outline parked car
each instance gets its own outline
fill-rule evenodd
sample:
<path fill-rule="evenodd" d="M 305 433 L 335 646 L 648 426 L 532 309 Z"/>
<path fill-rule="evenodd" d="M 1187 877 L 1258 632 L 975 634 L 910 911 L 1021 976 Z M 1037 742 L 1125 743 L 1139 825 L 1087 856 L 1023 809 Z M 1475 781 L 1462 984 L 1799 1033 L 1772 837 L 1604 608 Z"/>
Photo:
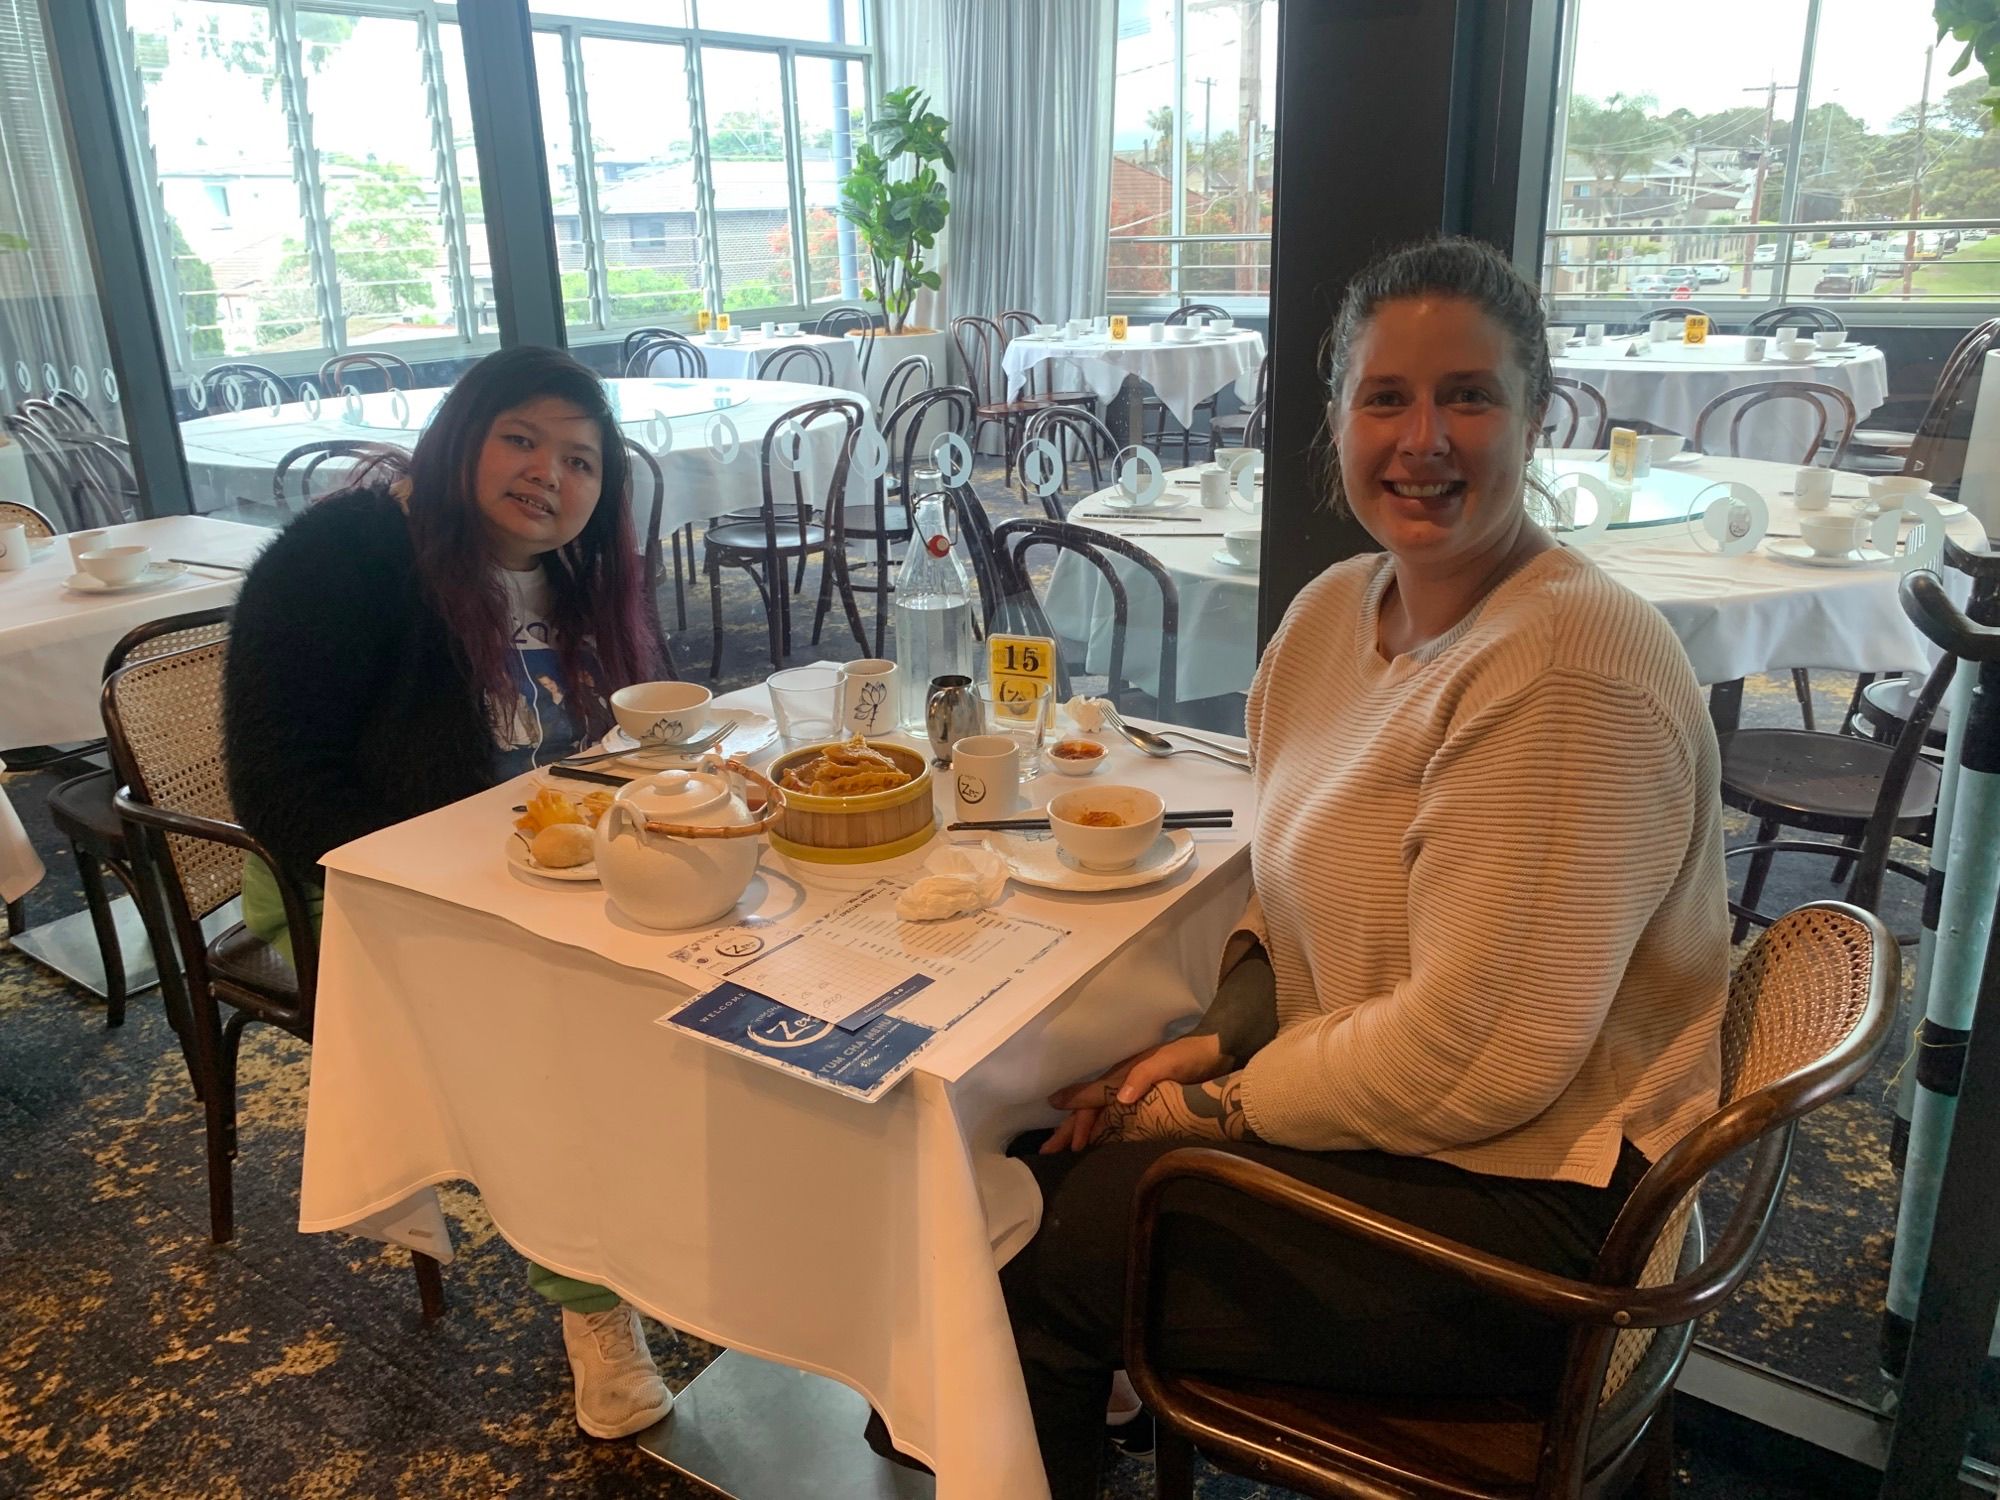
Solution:
<path fill-rule="evenodd" d="M 1943 234 L 1939 246 L 1940 254 L 1948 254 L 1957 250 L 1962 242 L 1961 235 L 1955 231 L 1948 231 Z"/>
<path fill-rule="evenodd" d="M 1842 274 L 1822 275 L 1815 284 L 1813 292 L 1814 296 L 1850 296 L 1858 292 L 1854 276 Z"/>
<path fill-rule="evenodd" d="M 1636 295 L 1652 297 L 1662 297 L 1671 294 L 1676 288 L 1677 284 L 1658 274 L 1643 274 L 1633 278 L 1629 285 L 1630 291 Z"/>
<path fill-rule="evenodd" d="M 1700 264 L 1694 268 L 1699 285 L 1709 285 L 1727 283 L 1731 278 L 1731 269 L 1723 263 L 1713 262 Z"/>
<path fill-rule="evenodd" d="M 1756 246 L 1753 255 L 1755 264 L 1770 264 L 1776 261 L 1779 247 L 1774 243 L 1763 243 Z"/>
<path fill-rule="evenodd" d="M 1839 232 L 1830 235 L 1828 241 L 1828 247 L 1832 249 L 1853 248 L 1854 238 L 1851 233 Z"/>

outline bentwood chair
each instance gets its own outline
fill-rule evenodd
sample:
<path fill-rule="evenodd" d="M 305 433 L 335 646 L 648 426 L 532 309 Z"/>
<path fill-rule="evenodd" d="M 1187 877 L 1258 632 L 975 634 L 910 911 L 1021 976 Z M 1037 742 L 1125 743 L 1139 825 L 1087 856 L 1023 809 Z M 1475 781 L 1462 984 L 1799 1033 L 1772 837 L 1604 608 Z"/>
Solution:
<path fill-rule="evenodd" d="M 1546 430 L 1552 447 L 1558 449 L 1577 447 L 1599 448 L 1606 445 L 1611 424 L 1606 398 L 1599 388 L 1582 380 L 1559 376 L 1554 378 Z"/>
<path fill-rule="evenodd" d="M 1141 546 L 1111 534 L 1063 522 L 1029 518 L 1006 521 L 993 530 L 990 545 L 1004 618 L 1023 627 L 1023 633 L 1058 639 L 1058 697 L 1068 698 L 1074 677 L 1088 675 L 1085 661 L 1070 662 L 1065 650 L 1076 643 L 1063 641 L 1051 627 L 1035 591 L 1027 556 L 1038 547 L 1071 554 L 1095 569 L 1110 598 L 1110 637 L 1104 694 L 1122 711 L 1129 708 L 1157 719 L 1172 720 L 1177 712 L 1177 639 L 1179 631 L 1179 597 L 1173 579 L 1156 559 Z M 1160 593 L 1156 690 L 1153 701 L 1140 710 L 1130 701 L 1137 691 L 1124 678 L 1132 613 L 1128 581 L 1134 572 L 1147 574 Z"/>
<path fill-rule="evenodd" d="M 893 411 L 912 395 L 933 388 L 934 372 L 930 358 L 921 354 L 912 354 L 897 362 L 885 378 L 877 404 L 877 410 Z"/>
<path fill-rule="evenodd" d="M 1268 442 L 1268 401 L 1259 401 L 1251 410 L 1244 429 L 1242 445 L 1263 451 Z"/>
<path fill-rule="evenodd" d="M 620 370 L 629 370 L 633 355 L 642 344 L 657 339 L 683 336 L 663 327 L 642 327 L 628 332 L 620 342 L 619 363 Z"/>
<path fill-rule="evenodd" d="M 1638 319 L 1637 327 L 1643 330 L 1655 321 L 1680 320 L 1684 322 L 1689 316 L 1701 316 L 1710 317 L 1711 332 L 1719 330 L 1719 322 L 1702 309 L 1689 303 L 1677 302 L 1649 310 Z"/>
<path fill-rule="evenodd" d="M 1095 393 L 1086 389 L 1055 389 L 1055 376 L 1058 368 L 1073 369 L 1066 361 L 1049 361 L 1029 367 L 1023 389 L 1025 399 L 1053 405 L 1080 407 L 1095 413 L 1097 401 Z M 1032 333 L 1045 321 L 1037 314 L 1025 308 L 1002 312 L 997 321 L 1008 343 L 1024 333 Z M 1043 389 L 1044 381 L 1049 388 Z"/>
<path fill-rule="evenodd" d="M 1173 431 L 1168 431 L 1169 412 L 1156 396 L 1144 398 L 1142 415 L 1151 414 L 1152 446 L 1154 453 L 1163 455 L 1166 443 L 1171 440 L 1179 443 L 1183 465 L 1191 462 L 1195 437 L 1191 426 L 1182 426 L 1176 418 Z M 1208 318 L 1229 316 L 1226 310 L 1216 305 L 1193 303 L 1176 308 L 1163 319 L 1165 325 L 1185 324 L 1190 317 L 1198 315 Z M 1219 441 L 1213 430 L 1213 420 L 1216 410 L 1216 398 L 1212 395 L 1197 402 L 1191 414 L 1196 420 L 1205 413 L 1212 419 L 1208 440 L 1210 457 Z"/>
<path fill-rule="evenodd" d="M 1899 474 L 1930 479 L 1935 489 L 1952 497 L 1962 479 L 1970 431 L 1970 416 L 1962 416 L 1968 396 L 1984 366 L 1984 356 L 2000 343 L 2000 318 L 1990 318 L 1972 328 L 1948 356 L 1915 429 L 1898 430 L 1879 425 L 1856 429 L 1846 467 L 1867 474 Z"/>
<path fill-rule="evenodd" d="M 1570 1279 L 1490 1255 L 1305 1184 L 1263 1164 L 1200 1146 L 1168 1152 L 1142 1178 L 1133 1211 L 1124 1359 L 1133 1384 L 1158 1423 L 1157 1494 L 1164 1500 L 1188 1500 L 1194 1449 L 1228 1470 L 1313 1497 L 1346 1500 L 1571 1500 L 1633 1493 L 1662 1500 L 1673 1491 L 1672 1395 L 1698 1320 L 1731 1296 L 1756 1261 L 1782 1192 L 1797 1122 L 1865 1076 L 1890 1032 L 1900 967 L 1898 944 L 1876 916 L 1840 902 L 1816 902 L 1793 911 L 1766 930 L 1733 975 L 1721 1030 L 1720 1107 L 1656 1161 L 1630 1194 L 1588 1278 Z M 1245 1197 L 1323 1228 L 1330 1256 L 1351 1240 L 1570 1327 L 1559 1386 L 1547 1399 L 1396 1399 L 1236 1381 L 1174 1369 L 1163 1350 L 1164 1214 L 1189 1191 Z M 1743 1151 L 1755 1150 L 1735 1205 L 1712 1248 L 1706 1242 L 1697 1194 L 1712 1169 Z"/>
<path fill-rule="evenodd" d="M 658 592 L 666 580 L 665 553 L 660 535 L 665 497 L 665 482 L 660 462 L 650 450 L 628 436 L 623 439 L 632 473 L 628 497 L 633 528 L 640 552 L 645 583 L 647 622 L 663 668 L 671 678 L 679 679 L 671 644 L 660 618 Z M 680 548 L 681 536 L 677 531 L 673 539 L 677 629 L 686 629 L 685 596 Z"/>
<path fill-rule="evenodd" d="M 170 975 L 175 963 L 174 946 L 151 884 L 135 863 L 134 850 L 113 804 L 117 781 L 112 770 L 94 770 L 59 783 L 49 795 L 47 805 L 55 830 L 70 843 L 105 976 L 107 1028 L 123 1025 L 128 997 L 127 977 L 105 876 L 108 871 L 130 895 L 143 920 L 170 1019 L 185 1038 Z M 108 678 L 124 665 L 227 638 L 231 610 L 225 607 L 147 621 L 128 632 L 109 651 L 101 677 Z"/>
<path fill-rule="evenodd" d="M 834 387 L 834 373 L 831 359 L 824 349 L 809 345 L 787 345 L 772 351 L 759 360 L 757 379 L 769 381 L 792 380 L 828 388 Z"/>
<path fill-rule="evenodd" d="M 707 377 L 706 356 L 702 349 L 683 334 L 665 330 L 651 331 L 636 341 L 630 337 L 626 340 L 622 368 L 627 377 L 702 379 Z"/>
<path fill-rule="evenodd" d="M 250 362 L 223 362 L 202 372 L 189 383 L 186 396 L 195 415 L 272 405 L 271 396 L 275 392 L 280 404 L 294 399 L 293 389 L 284 377 L 267 367 Z M 197 388 L 201 397 L 200 401 L 195 400 Z"/>
<path fill-rule="evenodd" d="M 1059 457 L 1059 482 L 1053 494 L 1035 497 L 1051 521 L 1065 521 L 1069 506 L 1070 468 L 1072 461 L 1088 465 L 1091 492 L 1103 488 L 1120 447 L 1114 435 L 1093 413 L 1076 408 L 1049 407 L 1031 417 L 1023 430 L 1022 449 L 1039 440 L 1049 442 Z"/>
<path fill-rule="evenodd" d="M 412 366 L 397 355 L 383 351 L 357 350 L 332 357 L 323 363 L 320 372 L 321 395 L 337 394 L 350 384 L 365 393 L 369 379 L 379 380 L 381 392 L 415 389 L 417 382 Z"/>
<path fill-rule="evenodd" d="M 1836 312 L 1826 307 L 1808 304 L 1787 304 L 1764 312 L 1751 319 L 1746 327 L 1746 333 L 1753 335 L 1770 334 L 1782 327 L 1795 327 L 1815 332 L 1824 331 L 1844 331 L 1846 325 Z"/>
<path fill-rule="evenodd" d="M 741 568 L 757 587 L 765 607 L 772 663 L 781 668 L 791 651 L 791 589 L 787 586 L 786 565 L 826 552 L 825 512 L 845 501 L 852 437 L 864 419 L 862 404 L 850 397 L 833 397 L 796 406 L 772 421 L 759 446 L 763 501 L 754 516 L 726 517 L 709 525 L 703 536 L 704 566 L 710 591 L 714 647 L 710 677 L 721 676 L 724 641 L 721 568 Z M 810 489 L 814 430 L 831 433 L 837 455 L 823 495 L 815 496 Z M 843 598 L 856 639 L 865 645 L 866 636 L 850 594 Z M 798 435 L 795 454 L 781 450 L 795 429 Z"/>
<path fill-rule="evenodd" d="M 1001 427 L 1006 478 L 1010 484 L 1021 432 L 1028 418 L 1046 403 L 1038 399 L 1007 399 L 1004 355 L 1008 339 L 994 320 L 973 315 L 952 319 L 953 341 L 966 374 L 966 384 L 975 394 L 974 421 L 967 439 L 976 452 L 981 434 L 991 425 Z"/>
<path fill-rule="evenodd" d="M 378 461 L 406 461 L 408 456 L 394 446 L 337 439 L 311 442 L 297 446 L 281 456 L 273 471 L 273 503 L 281 512 L 292 513 L 347 486 L 358 472 Z M 292 494 L 292 475 L 296 474 L 297 495 Z"/>
<path fill-rule="evenodd" d="M 311 1044 L 316 1010 L 317 928 L 305 896 L 264 846 L 236 823 L 223 766 L 222 687 L 227 641 L 212 642 L 127 665 L 105 682 L 103 700 L 116 774 L 124 781 L 115 804 L 158 873 L 182 957 L 204 1119 L 212 1240 L 219 1245 L 233 1238 L 233 1166 L 238 1148 L 235 1087 L 241 1036 L 249 1023 L 262 1021 Z M 239 921 L 208 941 L 200 923 L 240 894 L 245 857 L 261 858 L 276 877 L 288 924 L 293 959 L 255 936 Z M 444 1310 L 438 1261 L 419 1252 L 413 1258 L 426 1324 Z"/>
<path fill-rule="evenodd" d="M 1813 465 L 1825 450 L 1827 467 L 1840 467 L 1856 426 L 1856 411 L 1852 398 L 1839 386 L 1804 380 L 1781 380 L 1731 389 L 1708 401 L 1697 416 L 1691 439 L 1692 446 L 1705 454 L 1737 456 L 1741 450 L 1741 429 L 1746 418 L 1760 408 L 1787 401 L 1806 408 L 1814 425 L 1812 437 L 1800 450 L 1799 465 Z M 1723 416 L 1729 417 L 1726 435 L 1719 432 Z"/>
<path fill-rule="evenodd" d="M 853 337 L 859 339 L 858 366 L 864 380 L 869 371 L 872 350 L 878 331 L 874 316 L 859 306 L 842 306 L 828 310 L 813 326 L 812 331 L 822 336 L 841 338 Z M 885 396 L 883 406 L 890 404 Z"/>
<path fill-rule="evenodd" d="M 1269 357 L 1268 352 L 1259 362 L 1254 396 L 1249 406 L 1238 412 L 1211 416 L 1210 428 L 1214 448 L 1227 447 L 1255 446 L 1247 441 L 1250 413 L 1254 408 L 1267 403 L 1269 391 Z"/>

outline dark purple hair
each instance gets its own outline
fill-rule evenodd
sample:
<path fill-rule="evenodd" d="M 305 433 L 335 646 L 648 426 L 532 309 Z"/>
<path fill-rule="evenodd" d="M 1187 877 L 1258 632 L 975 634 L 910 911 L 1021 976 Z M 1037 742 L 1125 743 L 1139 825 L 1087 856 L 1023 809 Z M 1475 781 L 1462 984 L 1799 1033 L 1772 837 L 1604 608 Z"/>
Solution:
<path fill-rule="evenodd" d="M 427 599 L 449 627 L 475 684 L 497 696 L 508 691 L 509 618 L 504 590 L 490 555 L 475 494 L 480 453 L 494 422 L 507 411 L 541 397 L 561 397 L 594 419 L 600 431 L 600 500 L 579 536 L 540 559 L 551 586 L 554 643 L 566 683 L 581 705 L 591 735 L 609 728 L 608 696 L 619 687 L 654 676 L 661 666 L 645 618 L 648 601 L 628 501 L 631 463 L 599 377 L 561 350 L 521 345 L 488 355 L 463 374 L 438 408 L 407 463 L 410 491 L 405 503 L 419 576 Z M 594 656 L 599 681 L 586 664 Z"/>

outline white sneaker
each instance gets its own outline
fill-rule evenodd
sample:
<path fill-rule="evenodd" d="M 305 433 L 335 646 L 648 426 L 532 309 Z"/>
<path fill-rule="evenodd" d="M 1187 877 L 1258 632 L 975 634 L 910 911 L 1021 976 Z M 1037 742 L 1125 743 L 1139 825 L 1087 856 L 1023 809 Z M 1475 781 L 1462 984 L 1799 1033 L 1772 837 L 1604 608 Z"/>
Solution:
<path fill-rule="evenodd" d="M 564 1339 L 575 1388 L 575 1408 L 578 1424 L 588 1435 L 603 1439 L 623 1438 L 651 1426 L 669 1415 L 673 1398 L 658 1371 L 644 1337 L 637 1310 L 622 1302 L 602 1313 L 583 1314 L 563 1309 Z"/>

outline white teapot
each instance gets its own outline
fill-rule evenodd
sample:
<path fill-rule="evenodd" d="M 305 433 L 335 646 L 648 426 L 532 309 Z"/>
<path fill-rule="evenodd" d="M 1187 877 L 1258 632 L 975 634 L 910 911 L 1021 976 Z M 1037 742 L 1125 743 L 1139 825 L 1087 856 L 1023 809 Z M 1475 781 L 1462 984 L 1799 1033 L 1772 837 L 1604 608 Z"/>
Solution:
<path fill-rule="evenodd" d="M 783 814 L 784 795 L 763 776 L 738 762 L 705 757 L 694 770 L 671 769 L 635 780 L 620 790 L 598 822 L 594 836 L 596 870 L 608 897 L 624 915 L 644 926 L 667 930 L 711 925 L 731 911 L 745 891 L 758 865 L 759 837 Z M 754 814 L 728 780 L 732 771 L 763 786 L 768 800 L 761 814 Z"/>

